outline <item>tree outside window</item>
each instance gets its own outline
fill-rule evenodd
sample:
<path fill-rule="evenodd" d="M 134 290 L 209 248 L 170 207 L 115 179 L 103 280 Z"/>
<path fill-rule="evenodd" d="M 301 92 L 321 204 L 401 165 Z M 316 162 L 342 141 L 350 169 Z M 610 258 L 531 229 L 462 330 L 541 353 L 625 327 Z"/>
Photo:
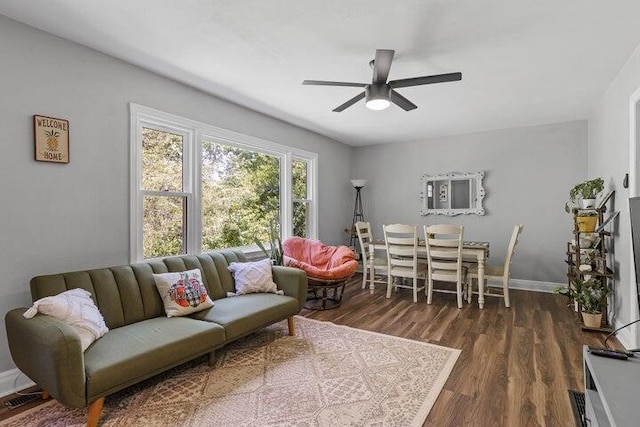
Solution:
<path fill-rule="evenodd" d="M 267 241 L 270 222 L 279 222 L 280 198 L 280 161 L 278 157 L 249 150 L 208 141 L 204 141 L 202 145 L 202 251 L 221 248 L 253 245 L 255 235 L 263 241 Z"/>
<path fill-rule="evenodd" d="M 308 196 L 308 181 L 307 176 L 308 162 L 305 160 L 296 160 L 292 161 L 292 189 L 293 211 L 293 235 L 305 238 L 309 237 L 309 206 L 311 201 Z"/>
<path fill-rule="evenodd" d="M 184 136 L 154 129 L 142 128 L 142 178 L 143 200 L 143 257 L 148 258 L 170 255 L 178 255 L 186 252 L 185 220 L 186 210 L 186 196 L 183 192 L 183 150 Z"/>
<path fill-rule="evenodd" d="M 315 190 L 313 186 L 317 155 L 200 123 L 131 103 L 132 142 L 133 146 L 131 170 L 132 188 L 132 222 L 131 257 L 133 262 L 143 259 L 207 251 L 224 248 L 253 247 L 255 237 L 268 243 L 270 225 L 275 222 L 279 224 L 283 239 L 292 235 L 316 239 L 315 213 L 317 209 L 314 198 Z"/>

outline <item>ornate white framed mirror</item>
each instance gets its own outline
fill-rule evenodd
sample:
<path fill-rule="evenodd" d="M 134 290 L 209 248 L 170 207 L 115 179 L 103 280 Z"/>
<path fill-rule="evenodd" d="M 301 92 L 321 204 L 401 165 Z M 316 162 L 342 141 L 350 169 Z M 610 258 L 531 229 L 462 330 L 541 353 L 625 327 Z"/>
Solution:
<path fill-rule="evenodd" d="M 449 172 L 441 175 L 431 175 L 423 174 L 421 177 L 421 183 L 422 189 L 421 194 L 422 204 L 421 215 L 437 214 L 442 215 L 453 216 L 461 214 L 468 214 L 485 215 L 483 201 L 485 194 L 483 184 L 484 172 L 464 173 Z"/>

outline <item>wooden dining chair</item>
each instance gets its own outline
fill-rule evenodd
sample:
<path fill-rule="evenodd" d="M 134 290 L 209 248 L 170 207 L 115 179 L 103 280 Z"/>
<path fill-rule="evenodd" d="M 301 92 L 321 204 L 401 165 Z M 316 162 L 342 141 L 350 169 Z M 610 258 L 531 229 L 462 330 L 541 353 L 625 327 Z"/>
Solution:
<path fill-rule="evenodd" d="M 355 226 L 361 251 L 363 270 L 363 274 L 362 289 L 365 289 L 369 280 L 369 289 L 372 294 L 375 288 L 375 283 L 386 283 L 387 269 L 387 260 L 381 257 L 376 257 L 374 247 L 373 249 L 374 236 L 369 222 L 361 222 L 356 222 Z"/>
<path fill-rule="evenodd" d="M 500 265 L 493 265 L 489 264 L 485 266 L 484 279 L 485 277 L 485 285 L 484 296 L 496 296 L 504 298 L 505 307 L 510 307 L 509 286 L 510 272 L 510 268 L 518 241 L 524 226 L 521 224 L 514 226 L 504 264 Z M 468 299 L 471 303 L 471 297 L 474 292 L 473 290 L 478 278 L 478 273 L 477 266 L 469 270 L 469 280 Z M 496 282 L 497 281 L 501 282 L 502 291 L 498 291 L 499 287 L 491 286 L 490 281 Z"/>
<path fill-rule="evenodd" d="M 467 267 L 463 264 L 462 255 L 464 226 L 441 224 L 439 225 L 424 226 L 425 238 L 425 242 L 427 251 L 428 271 L 427 277 L 428 287 L 426 292 L 427 296 L 427 304 L 432 304 L 432 292 L 457 293 L 457 306 L 461 309 L 463 305 L 464 293 L 463 287 L 466 282 Z M 444 289 L 434 289 L 434 281 L 452 282 L 456 283 L 456 292 Z"/>
<path fill-rule="evenodd" d="M 413 301 L 417 304 L 417 299 L 418 291 L 423 290 L 424 286 L 418 287 L 418 280 L 426 280 L 426 265 L 419 263 L 417 255 L 418 241 L 417 226 L 413 225 L 397 224 L 383 225 L 383 229 L 386 249 L 387 253 L 387 298 L 391 298 L 391 292 L 392 288 L 408 288 L 413 290 Z M 411 287 L 397 280 L 394 284 L 394 279 L 412 279 Z"/>

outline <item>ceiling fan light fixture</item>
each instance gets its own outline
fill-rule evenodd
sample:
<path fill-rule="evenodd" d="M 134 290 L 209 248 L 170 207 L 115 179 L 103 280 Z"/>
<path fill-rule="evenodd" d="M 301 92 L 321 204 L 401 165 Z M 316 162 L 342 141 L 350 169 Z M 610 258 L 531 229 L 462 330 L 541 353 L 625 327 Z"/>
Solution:
<path fill-rule="evenodd" d="M 375 110 L 378 111 L 383 110 L 389 107 L 390 105 L 390 101 L 383 99 L 374 99 L 366 101 L 366 107 L 371 110 Z"/>
<path fill-rule="evenodd" d="M 373 76 L 370 84 L 363 83 L 315 80 L 303 80 L 302 85 L 350 87 L 364 88 L 364 90 L 332 110 L 334 112 L 341 112 L 364 99 L 366 108 L 379 111 L 388 108 L 392 102 L 405 111 L 410 111 L 419 107 L 396 91 L 401 88 L 457 81 L 462 80 L 462 73 L 458 72 L 392 80 L 388 80 L 390 69 L 395 51 L 390 49 L 377 49 L 375 59 L 369 63 L 373 70 Z"/>
<path fill-rule="evenodd" d="M 390 94 L 391 88 L 387 85 L 373 85 L 373 84 L 365 87 L 366 104 L 364 105 L 369 109 L 379 111 L 388 108 L 390 105 Z"/>

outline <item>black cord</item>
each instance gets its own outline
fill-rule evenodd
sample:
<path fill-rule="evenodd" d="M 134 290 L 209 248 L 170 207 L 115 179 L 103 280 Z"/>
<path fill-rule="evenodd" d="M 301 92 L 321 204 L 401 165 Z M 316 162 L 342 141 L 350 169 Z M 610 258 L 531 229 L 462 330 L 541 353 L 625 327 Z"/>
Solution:
<path fill-rule="evenodd" d="M 608 349 L 610 348 L 607 344 L 607 342 L 611 336 L 615 335 L 618 331 L 631 325 L 640 322 L 640 319 L 636 319 L 638 320 L 633 321 L 622 326 L 616 329 L 607 335 L 607 336 L 604 341 L 604 346 Z M 640 351 L 640 349 L 632 349 L 631 352 L 636 352 Z"/>

